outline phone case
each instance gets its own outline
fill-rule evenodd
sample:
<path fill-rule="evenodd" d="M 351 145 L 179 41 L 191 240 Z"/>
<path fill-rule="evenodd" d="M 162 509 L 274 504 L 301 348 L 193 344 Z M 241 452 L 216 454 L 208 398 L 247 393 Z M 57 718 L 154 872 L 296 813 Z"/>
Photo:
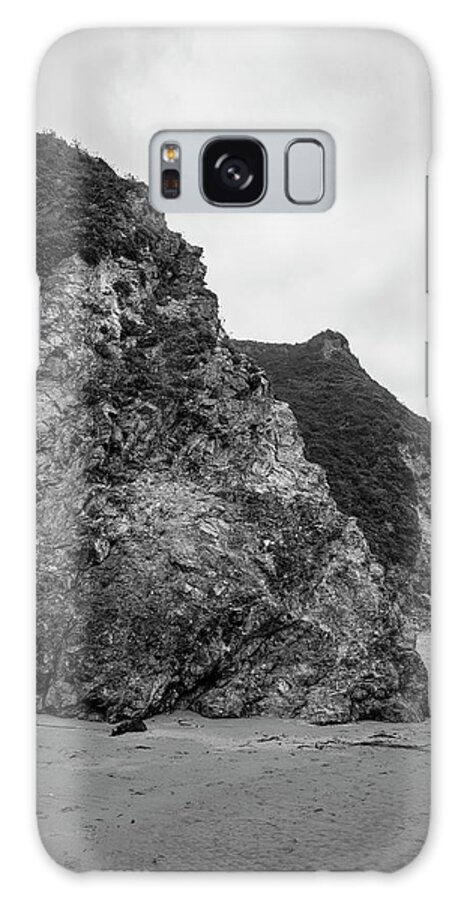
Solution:
<path fill-rule="evenodd" d="M 41 839 L 52 858 L 72 870 L 396 870 L 412 859 L 424 843 L 429 818 L 430 444 L 425 394 L 426 288 L 426 178 L 430 147 L 430 88 L 427 67 L 415 44 L 395 33 L 365 29 L 122 29 L 81 30 L 61 38 L 47 53 L 39 74 L 37 168 L 37 267 L 40 279 L 41 322 L 37 434 L 38 595 L 37 600 L 38 814 Z M 336 203 L 320 215 L 258 213 L 161 215 L 147 203 L 148 145 L 155 131 L 171 129 L 323 129 L 335 139 Z"/>

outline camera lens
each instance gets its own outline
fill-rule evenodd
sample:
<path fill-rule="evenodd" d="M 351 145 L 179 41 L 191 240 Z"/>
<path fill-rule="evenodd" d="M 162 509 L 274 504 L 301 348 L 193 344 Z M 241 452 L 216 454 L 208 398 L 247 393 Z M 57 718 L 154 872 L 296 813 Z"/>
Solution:
<path fill-rule="evenodd" d="M 219 174 L 226 187 L 236 190 L 241 190 L 247 188 L 254 176 L 250 174 L 249 168 L 245 160 L 229 157 L 225 157 L 221 163 L 221 159 L 218 160 L 217 165 L 219 169 Z"/>
<path fill-rule="evenodd" d="M 259 201 L 265 193 L 265 150 L 259 142 L 250 138 L 221 138 L 212 140 L 205 146 L 202 156 L 202 188 L 205 198 L 210 202 L 217 205 L 250 205 Z"/>

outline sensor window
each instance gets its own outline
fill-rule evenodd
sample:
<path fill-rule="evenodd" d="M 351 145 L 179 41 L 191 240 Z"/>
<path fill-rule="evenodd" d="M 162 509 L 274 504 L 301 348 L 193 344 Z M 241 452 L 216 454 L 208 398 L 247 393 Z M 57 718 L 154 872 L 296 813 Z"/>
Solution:
<path fill-rule="evenodd" d="M 286 152 L 286 193 L 289 200 L 297 204 L 314 204 L 320 201 L 324 193 L 324 150 L 322 144 L 314 140 L 304 140 L 298 139 L 291 143 Z"/>
<path fill-rule="evenodd" d="M 180 194 L 180 175 L 179 171 L 172 169 L 165 169 L 162 173 L 162 196 L 166 199 L 176 199 Z"/>

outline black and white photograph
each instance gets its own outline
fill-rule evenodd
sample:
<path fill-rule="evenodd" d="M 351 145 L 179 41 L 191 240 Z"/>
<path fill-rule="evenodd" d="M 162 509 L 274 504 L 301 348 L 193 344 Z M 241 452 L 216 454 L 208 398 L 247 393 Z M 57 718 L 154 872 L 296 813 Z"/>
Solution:
<path fill-rule="evenodd" d="M 70 870 L 212 871 L 397 871 L 416 857 L 427 836 L 430 801 L 430 425 L 425 395 L 424 188 L 429 135 L 429 84 L 424 61 L 411 43 L 394 33 L 356 29 L 147 29 L 77 30 L 54 44 L 43 61 L 38 82 L 37 139 L 37 267 L 40 280 L 41 336 L 37 391 L 37 810 L 40 838 L 51 857 Z M 337 195 L 332 209 L 317 214 L 161 214 L 148 203 L 148 146 L 154 133 L 165 128 L 200 128 L 323 128 L 335 138 Z"/>

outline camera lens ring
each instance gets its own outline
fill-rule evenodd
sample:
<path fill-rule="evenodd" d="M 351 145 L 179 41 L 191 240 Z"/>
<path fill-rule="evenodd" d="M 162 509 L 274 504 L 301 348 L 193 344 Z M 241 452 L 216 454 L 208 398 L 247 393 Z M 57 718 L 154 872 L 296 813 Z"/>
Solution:
<path fill-rule="evenodd" d="M 264 146 L 256 138 L 246 135 L 240 136 L 236 135 L 232 136 L 219 134 L 204 145 L 201 152 L 200 185 L 201 191 L 206 201 L 217 206 L 250 206 L 259 202 L 267 191 L 267 156 Z"/>

